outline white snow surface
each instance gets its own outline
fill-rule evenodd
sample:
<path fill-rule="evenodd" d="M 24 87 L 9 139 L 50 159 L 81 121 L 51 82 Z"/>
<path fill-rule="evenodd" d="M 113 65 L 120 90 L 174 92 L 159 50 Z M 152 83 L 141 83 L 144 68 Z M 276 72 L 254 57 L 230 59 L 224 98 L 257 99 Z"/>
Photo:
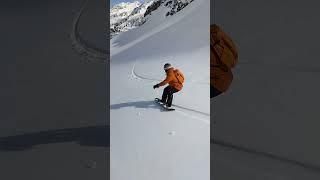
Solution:
<path fill-rule="evenodd" d="M 199 179 L 204 180 L 210 178 L 210 111 L 209 64 L 210 60 L 209 51 L 209 28 L 210 24 L 209 15 L 210 0 L 196 0 L 172 16 L 165 17 L 166 7 L 161 6 L 149 16 L 149 20 L 142 26 L 120 34 L 111 40 L 110 82 L 111 86 L 110 103 L 111 128 L 110 137 L 110 153 L 111 179 L 116 180 L 190 180 Z M 163 87 L 155 90 L 151 87 L 165 78 L 165 74 L 162 68 L 167 61 L 184 73 L 186 80 L 183 90 L 175 94 L 173 102 L 176 111 L 165 112 L 154 102 L 154 98 L 161 96 Z"/>

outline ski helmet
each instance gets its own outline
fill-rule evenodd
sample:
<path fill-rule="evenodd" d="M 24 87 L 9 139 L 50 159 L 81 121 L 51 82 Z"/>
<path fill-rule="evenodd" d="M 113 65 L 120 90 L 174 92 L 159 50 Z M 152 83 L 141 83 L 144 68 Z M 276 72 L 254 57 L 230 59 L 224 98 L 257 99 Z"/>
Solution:
<path fill-rule="evenodd" d="M 173 67 L 172 66 L 170 63 L 166 63 L 164 66 L 164 70 L 167 70 Z"/>

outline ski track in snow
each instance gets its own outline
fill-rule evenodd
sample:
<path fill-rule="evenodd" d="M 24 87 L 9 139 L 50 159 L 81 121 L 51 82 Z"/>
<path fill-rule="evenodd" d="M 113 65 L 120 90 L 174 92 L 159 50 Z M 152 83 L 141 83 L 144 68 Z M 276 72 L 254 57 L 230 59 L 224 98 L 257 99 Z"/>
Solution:
<path fill-rule="evenodd" d="M 160 79 L 156 79 L 145 77 L 140 75 L 135 72 L 135 68 L 136 64 L 134 64 L 132 68 L 132 69 L 131 73 L 133 78 L 136 79 L 144 80 L 155 81 L 160 81 Z"/>
<path fill-rule="evenodd" d="M 89 0 L 84 0 L 83 5 L 82 5 L 80 10 L 79 11 L 75 16 L 74 20 L 73 21 L 72 29 L 70 34 L 70 38 L 72 42 L 72 46 L 82 55 L 90 59 L 92 59 L 100 63 L 100 62 L 104 63 L 106 60 L 109 53 L 107 50 L 96 47 L 92 44 L 91 44 L 82 38 L 79 32 L 79 23 L 82 16 L 89 2 Z"/>
<path fill-rule="evenodd" d="M 137 74 L 135 70 L 136 62 L 133 66 L 132 71 L 131 70 L 132 77 L 134 77 L 136 79 L 146 80 L 153 81 L 163 81 L 160 79 L 151 78 L 140 75 L 138 73 Z M 193 84 L 208 85 L 210 84 L 208 83 L 196 81 L 192 81 L 190 82 L 186 81 L 185 84 L 191 83 Z"/>
<path fill-rule="evenodd" d="M 195 116 L 189 113 L 184 112 L 180 110 L 178 110 L 176 109 L 175 111 L 184 116 L 190 117 L 197 120 L 201 121 L 209 125 L 210 125 L 210 119 L 207 118 L 205 119 L 198 116 Z M 177 107 L 174 105 L 173 105 L 173 106 Z"/>
<path fill-rule="evenodd" d="M 317 172 L 320 172 L 320 167 L 319 167 L 316 165 L 305 162 L 303 162 L 285 157 L 283 157 L 270 153 L 262 151 L 260 151 L 250 148 L 238 145 L 232 144 L 234 143 L 225 142 L 225 141 L 213 138 L 211 138 L 210 141 L 211 144 L 214 144 L 220 146 L 238 151 L 244 152 L 264 157 L 285 163 L 293 165 L 307 169 Z"/>
<path fill-rule="evenodd" d="M 162 81 L 159 79 L 157 79 L 145 77 L 140 75 L 135 72 L 135 68 L 136 64 L 134 64 L 132 69 L 131 72 L 133 78 L 136 79 L 144 80 L 155 81 Z M 210 117 L 210 114 L 208 113 L 203 112 L 192 109 L 178 105 L 174 104 L 172 106 L 176 107 L 180 109 L 184 109 L 184 110 L 193 112 L 206 117 L 206 118 Z M 191 113 L 187 113 L 180 110 L 175 110 L 181 114 L 191 117 L 195 119 L 200 120 L 208 124 L 210 124 L 210 120 L 207 120 L 203 118 L 196 116 L 192 115 Z M 195 84 L 197 83 L 195 82 L 194 82 Z"/>

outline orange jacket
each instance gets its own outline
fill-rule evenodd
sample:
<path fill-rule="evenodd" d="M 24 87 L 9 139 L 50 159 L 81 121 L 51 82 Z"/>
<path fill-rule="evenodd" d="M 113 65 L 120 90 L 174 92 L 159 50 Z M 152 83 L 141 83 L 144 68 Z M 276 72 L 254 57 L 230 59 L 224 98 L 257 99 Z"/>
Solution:
<path fill-rule="evenodd" d="M 163 86 L 167 84 L 168 84 L 173 87 L 179 91 L 183 88 L 183 82 L 180 82 L 176 76 L 175 73 L 180 70 L 172 68 L 171 68 L 169 69 L 168 69 L 166 73 L 166 77 L 165 80 L 163 80 L 160 84 L 159 82 L 159 86 Z M 180 73 L 183 78 L 184 80 L 184 76 Z"/>
<path fill-rule="evenodd" d="M 233 79 L 233 75 L 231 69 L 226 65 L 222 63 L 222 59 L 220 58 L 235 58 L 237 59 L 238 54 L 235 46 L 230 38 L 216 25 L 211 25 L 210 30 L 210 41 L 211 45 L 210 58 L 210 84 L 218 90 L 222 92 L 225 92 L 229 87 Z M 224 56 L 225 48 L 228 48 L 231 53 L 231 56 Z M 215 43 L 218 42 L 222 42 L 223 47 L 217 46 Z M 235 65 L 233 64 L 232 65 L 228 65 L 232 67 Z"/>

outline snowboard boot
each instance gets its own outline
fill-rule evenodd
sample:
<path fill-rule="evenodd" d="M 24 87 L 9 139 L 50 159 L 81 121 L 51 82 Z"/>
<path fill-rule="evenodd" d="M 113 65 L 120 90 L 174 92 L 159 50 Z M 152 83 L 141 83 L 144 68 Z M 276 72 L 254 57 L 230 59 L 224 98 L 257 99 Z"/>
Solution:
<path fill-rule="evenodd" d="M 162 100 L 163 99 L 156 98 L 156 100 L 164 105 L 167 103 Z"/>

